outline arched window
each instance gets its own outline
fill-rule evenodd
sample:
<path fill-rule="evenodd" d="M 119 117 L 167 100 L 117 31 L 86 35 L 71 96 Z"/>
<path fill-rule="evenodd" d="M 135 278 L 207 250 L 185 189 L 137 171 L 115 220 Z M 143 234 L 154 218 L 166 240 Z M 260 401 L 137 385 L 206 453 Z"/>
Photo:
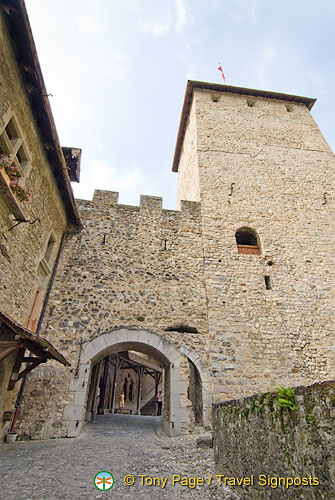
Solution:
<path fill-rule="evenodd" d="M 127 393 L 128 381 L 126 377 L 124 380 L 123 389 L 123 390 L 125 397 L 125 401 L 127 398 Z"/>
<path fill-rule="evenodd" d="M 133 388 L 134 382 L 132 378 L 129 386 L 129 401 L 132 401 L 133 399 Z"/>
<path fill-rule="evenodd" d="M 236 231 L 235 236 L 237 245 L 238 253 L 249 254 L 253 254 L 260 255 L 260 250 L 258 240 L 256 233 L 252 230 L 248 228 L 241 228 Z"/>

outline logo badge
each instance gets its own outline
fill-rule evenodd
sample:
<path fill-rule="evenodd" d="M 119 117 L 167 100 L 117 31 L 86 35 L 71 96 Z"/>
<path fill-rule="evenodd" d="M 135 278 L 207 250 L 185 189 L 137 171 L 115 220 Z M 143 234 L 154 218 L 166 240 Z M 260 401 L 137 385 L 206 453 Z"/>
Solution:
<path fill-rule="evenodd" d="M 96 475 L 94 479 L 94 484 L 96 488 L 102 491 L 106 491 L 111 489 L 113 487 L 114 483 L 114 479 L 113 475 L 109 472 L 105 471 L 101 471 L 96 474 Z"/>

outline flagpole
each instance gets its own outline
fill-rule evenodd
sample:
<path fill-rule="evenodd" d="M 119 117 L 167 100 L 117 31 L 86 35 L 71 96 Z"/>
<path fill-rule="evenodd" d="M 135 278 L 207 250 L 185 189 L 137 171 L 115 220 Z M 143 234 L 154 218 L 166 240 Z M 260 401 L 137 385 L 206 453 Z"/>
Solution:
<path fill-rule="evenodd" d="M 225 85 L 225 76 L 222 69 L 221 63 L 219 63 L 219 65 L 218 69 L 221 73 L 222 78 Z"/>

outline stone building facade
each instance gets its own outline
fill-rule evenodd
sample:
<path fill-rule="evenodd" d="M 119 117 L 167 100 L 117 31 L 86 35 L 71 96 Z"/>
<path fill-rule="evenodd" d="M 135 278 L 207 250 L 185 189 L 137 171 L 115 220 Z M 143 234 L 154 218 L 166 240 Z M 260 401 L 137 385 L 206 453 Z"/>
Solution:
<path fill-rule="evenodd" d="M 65 239 L 66 232 L 79 231 L 81 224 L 71 187 L 67 164 L 57 136 L 23 0 L 13 1 L 0 4 L 0 228 L 0 436 L 7 430 L 9 421 L 13 416 L 12 411 L 18 384 L 14 385 L 24 369 L 37 365 L 39 360 L 44 363 L 50 356 L 66 365 L 66 359 L 50 346 L 32 334 L 37 331 L 43 307 L 51 284 L 58 253 Z M 19 176 L 18 182 L 29 194 L 26 200 L 22 199 L 5 167 L 11 164 Z M 68 162 L 76 172 L 80 164 L 80 151 L 67 148 Z M 75 180 L 75 172 L 71 174 Z M 32 354 L 28 357 L 28 349 Z"/>
<path fill-rule="evenodd" d="M 294 386 L 334 378 L 334 218 L 334 156 L 310 114 L 314 100 L 297 96 L 191 81 L 187 85 L 173 166 L 179 177 L 178 211 L 163 210 L 161 198 L 142 196 L 139 207 L 119 205 L 117 192 L 96 191 L 92 201 L 78 200 L 84 230 L 69 237 L 63 251 L 43 323 L 43 335 L 65 354 L 72 365 L 71 369 L 56 367 L 31 378 L 26 395 L 21 425 L 23 435 L 36 437 L 78 436 L 85 421 L 94 367 L 109 355 L 136 350 L 156 359 L 164 373 L 164 429 L 173 436 L 197 424 L 210 425 L 212 403 L 272 390 L 279 385 Z M 54 396 L 46 402 L 45 385 Z"/>

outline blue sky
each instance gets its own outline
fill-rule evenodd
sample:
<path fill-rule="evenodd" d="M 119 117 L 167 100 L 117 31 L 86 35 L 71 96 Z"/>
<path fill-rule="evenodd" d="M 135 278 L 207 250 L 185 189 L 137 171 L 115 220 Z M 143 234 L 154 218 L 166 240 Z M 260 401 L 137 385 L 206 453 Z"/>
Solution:
<path fill-rule="evenodd" d="M 335 79 L 334 51 L 335 43 L 335 1 L 328 0 L 181 0 L 25 0 L 43 73 L 55 119 L 61 145 L 79 147 L 83 149 L 80 185 L 72 184 L 76 197 L 91 199 L 94 188 L 120 191 L 120 203 L 138 205 L 140 194 L 162 196 L 164 208 L 176 209 L 177 174 L 170 172 L 187 79 L 223 83 L 217 65 L 221 62 L 227 84 L 318 98 L 311 113 L 333 150 L 335 142 L 333 86 Z"/>

